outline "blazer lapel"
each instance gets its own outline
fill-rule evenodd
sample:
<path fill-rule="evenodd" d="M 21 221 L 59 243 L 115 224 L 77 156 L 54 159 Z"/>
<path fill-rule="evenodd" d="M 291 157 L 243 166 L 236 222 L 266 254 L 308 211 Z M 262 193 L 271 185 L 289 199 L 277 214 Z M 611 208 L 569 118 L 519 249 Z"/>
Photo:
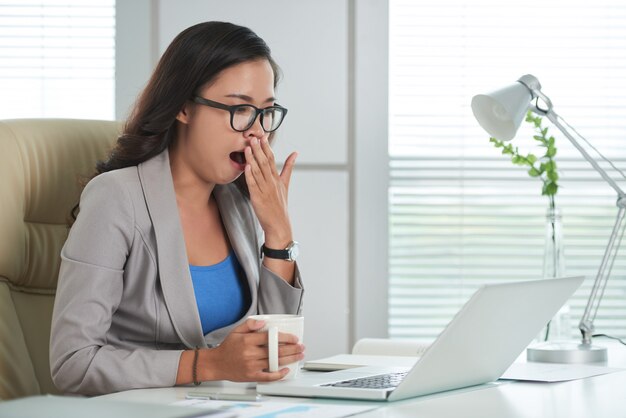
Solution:
<path fill-rule="evenodd" d="M 251 306 L 247 314 L 256 314 L 258 279 L 260 275 L 260 248 L 256 248 L 259 242 L 254 215 L 250 206 L 243 195 L 234 184 L 215 186 L 214 193 L 223 222 L 231 245 L 245 273 L 251 293 Z"/>
<path fill-rule="evenodd" d="M 174 327 L 182 342 L 188 347 L 206 347 L 195 301 L 195 296 L 189 270 L 185 244 L 179 216 L 169 162 L 169 155 L 167 149 L 163 152 L 138 166 L 139 175 L 147 206 L 155 233 L 157 252 L 157 260 L 161 285 L 165 302 Z"/>

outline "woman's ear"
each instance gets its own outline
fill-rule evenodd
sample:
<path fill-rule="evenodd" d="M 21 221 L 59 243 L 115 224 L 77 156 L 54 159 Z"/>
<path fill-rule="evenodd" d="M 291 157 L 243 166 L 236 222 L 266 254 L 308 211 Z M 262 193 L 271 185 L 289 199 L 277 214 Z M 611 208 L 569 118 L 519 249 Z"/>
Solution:
<path fill-rule="evenodd" d="M 188 124 L 190 116 L 192 103 L 189 101 L 185 101 L 182 108 L 181 109 L 178 113 L 176 117 L 176 119 L 180 122 L 184 124 Z"/>

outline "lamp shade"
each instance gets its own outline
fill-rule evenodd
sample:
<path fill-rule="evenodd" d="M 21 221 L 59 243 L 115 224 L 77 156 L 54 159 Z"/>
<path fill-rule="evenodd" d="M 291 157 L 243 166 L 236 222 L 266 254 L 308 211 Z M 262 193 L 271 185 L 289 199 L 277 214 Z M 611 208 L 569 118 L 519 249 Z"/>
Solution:
<path fill-rule="evenodd" d="M 533 97 L 531 92 L 527 86 L 518 81 L 511 85 L 487 94 L 480 94 L 473 97 L 471 104 L 473 113 L 478 122 L 485 131 L 491 136 L 500 140 L 507 141 L 513 139 L 526 113 L 530 103 Z"/>

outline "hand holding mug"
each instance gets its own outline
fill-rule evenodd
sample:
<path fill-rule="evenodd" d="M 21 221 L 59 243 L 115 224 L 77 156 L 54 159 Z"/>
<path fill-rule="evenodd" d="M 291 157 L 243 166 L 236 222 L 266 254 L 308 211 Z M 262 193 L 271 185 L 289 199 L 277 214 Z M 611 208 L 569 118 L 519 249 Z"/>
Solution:
<path fill-rule="evenodd" d="M 258 381 L 272 381 L 281 379 L 291 373 L 291 368 L 282 366 L 296 363 L 303 358 L 304 346 L 298 343 L 299 339 L 296 335 L 280 332 L 276 336 L 276 346 L 281 346 L 277 351 L 277 366 L 270 371 L 268 347 L 268 333 L 260 332 L 266 325 L 265 321 L 250 317 L 247 321 L 232 330 L 220 346 L 215 349 L 216 359 L 216 365 L 220 370 L 220 379 L 243 382 Z"/>
<path fill-rule="evenodd" d="M 261 333 L 267 332 L 267 341 L 269 372 L 276 372 L 281 367 L 286 365 L 289 371 L 282 379 L 291 379 L 297 376 L 299 368 L 299 361 L 303 359 L 302 351 L 293 353 L 293 348 L 283 342 L 285 336 L 295 336 L 301 343 L 303 336 L 303 330 L 304 318 L 298 315 L 282 314 L 268 314 L 264 315 L 255 315 L 248 318 L 263 322 L 264 326 L 257 331 Z M 305 346 L 298 344 L 303 350 Z"/>

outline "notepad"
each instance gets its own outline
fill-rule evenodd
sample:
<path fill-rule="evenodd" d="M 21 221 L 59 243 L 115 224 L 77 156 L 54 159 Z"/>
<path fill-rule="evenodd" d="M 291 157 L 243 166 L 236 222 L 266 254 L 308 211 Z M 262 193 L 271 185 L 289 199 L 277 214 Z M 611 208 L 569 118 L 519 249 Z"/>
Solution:
<path fill-rule="evenodd" d="M 303 369 L 315 371 L 328 371 L 343 370 L 356 367 L 369 366 L 385 366 L 412 367 L 422 354 L 426 351 L 430 344 L 410 341 L 388 339 L 366 338 L 358 341 L 354 346 L 351 354 L 342 354 L 315 360 L 306 361 L 303 366 Z"/>

